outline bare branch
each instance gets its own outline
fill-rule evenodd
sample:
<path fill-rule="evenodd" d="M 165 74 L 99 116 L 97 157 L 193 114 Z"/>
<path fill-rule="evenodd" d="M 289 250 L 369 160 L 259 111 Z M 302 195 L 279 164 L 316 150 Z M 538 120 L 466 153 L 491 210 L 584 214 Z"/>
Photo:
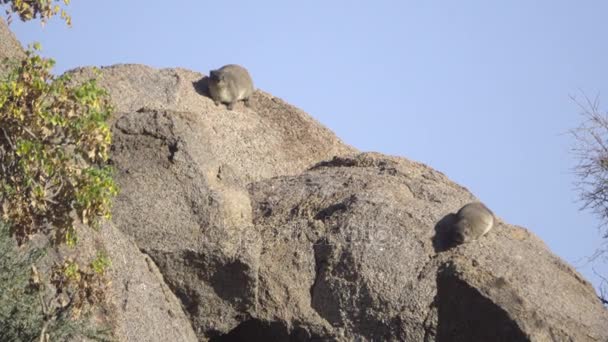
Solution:
<path fill-rule="evenodd" d="M 580 194 L 580 198 L 583 203 L 583 209 L 589 209 L 600 218 L 601 224 L 605 229 L 608 224 L 608 114 L 599 112 L 599 97 L 591 98 L 585 96 L 582 102 L 571 96 L 572 100 L 580 107 L 584 122 L 578 127 L 569 132 L 575 138 L 576 144 L 573 151 L 578 160 L 578 164 L 574 167 L 574 172 L 579 177 L 575 185 Z"/>
<path fill-rule="evenodd" d="M 595 275 L 601 279 L 601 283 L 599 287 L 599 293 L 598 297 L 602 303 L 604 305 L 608 306 L 608 279 L 600 274 L 593 268 L 592 269 Z"/>

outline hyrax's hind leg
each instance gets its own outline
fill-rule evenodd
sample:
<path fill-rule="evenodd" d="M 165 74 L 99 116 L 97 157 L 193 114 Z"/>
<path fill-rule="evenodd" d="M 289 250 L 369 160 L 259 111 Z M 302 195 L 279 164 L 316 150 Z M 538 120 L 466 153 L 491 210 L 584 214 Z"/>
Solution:
<path fill-rule="evenodd" d="M 214 104 L 217 106 L 218 106 L 222 103 L 218 100 L 214 100 Z"/>
<path fill-rule="evenodd" d="M 227 109 L 232 110 L 233 110 L 235 105 L 237 101 L 233 101 L 227 104 Z"/>
<path fill-rule="evenodd" d="M 251 108 L 251 105 L 250 98 L 247 98 L 243 100 L 246 107 Z"/>

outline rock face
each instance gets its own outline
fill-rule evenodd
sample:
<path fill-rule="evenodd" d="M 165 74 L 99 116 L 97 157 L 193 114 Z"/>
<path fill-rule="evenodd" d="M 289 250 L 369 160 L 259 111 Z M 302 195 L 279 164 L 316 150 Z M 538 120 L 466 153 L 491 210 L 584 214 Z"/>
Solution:
<path fill-rule="evenodd" d="M 502 223 L 485 237 L 476 242 L 446 250 L 442 249 L 440 221 L 474 198 L 468 191 L 450 181 L 443 175 L 421 164 L 377 154 L 362 154 L 352 158 L 339 158 L 321 163 L 298 176 L 276 178 L 252 184 L 250 188 L 253 203 L 255 227 L 262 235 L 263 246 L 260 260 L 258 302 L 263 309 L 257 316 L 267 320 L 278 317 L 294 322 L 315 322 L 308 331 L 314 336 L 333 339 L 344 336 L 344 340 L 457 341 L 583 341 L 606 340 L 607 313 L 596 299 L 594 289 L 571 268 L 549 252 L 542 242 L 526 230 Z"/>
<path fill-rule="evenodd" d="M 256 91 L 250 109 L 239 103 L 233 112 L 207 98 L 204 75 L 181 69 L 155 69 L 139 65 L 119 65 L 101 69 L 99 82 L 108 88 L 117 110 L 112 122 L 114 136 L 112 158 L 121 192 L 115 202 L 112 219 L 95 239 L 106 247 L 115 267 L 112 275 L 117 337 L 122 341 L 556 341 L 608 341 L 608 314 L 599 301 L 592 286 L 527 230 L 502 222 L 478 241 L 454 247 L 445 239 L 456 209 L 476 198 L 468 191 L 427 166 L 404 159 L 373 153 L 360 153 L 346 145 L 307 114 L 266 93 Z M 70 71 L 76 81 L 94 75 L 90 67 Z"/>
<path fill-rule="evenodd" d="M 0 18 L 0 62 L 6 59 L 10 59 L 21 58 L 25 55 L 21 45 L 14 35 L 9 29 L 4 20 L 5 19 Z M 6 74 L 6 66 L 0 63 L 0 77 Z"/>
<path fill-rule="evenodd" d="M 318 162 L 339 155 L 351 155 L 356 151 L 339 141 L 335 135 L 301 111 L 265 93 L 257 92 L 250 101 L 253 111 L 238 103 L 235 111 L 229 111 L 223 106 L 217 106 L 206 96 L 201 74 L 179 69 L 157 70 L 139 65 L 120 65 L 102 69 L 100 83 L 109 89 L 118 111 L 114 121 L 112 161 L 117 169 L 117 180 L 121 187 L 113 212 L 113 221 L 118 227 L 136 240 L 139 248 L 153 259 L 189 314 L 201 339 L 218 336 L 233 329 L 249 317 L 257 305 L 258 273 L 262 243 L 261 236 L 254 227 L 252 205 L 247 186 L 253 182 L 281 175 L 296 175 Z M 91 76 L 91 69 L 79 69 L 70 72 L 76 80 Z M 141 90 L 139 84 L 146 84 L 147 89 Z"/>

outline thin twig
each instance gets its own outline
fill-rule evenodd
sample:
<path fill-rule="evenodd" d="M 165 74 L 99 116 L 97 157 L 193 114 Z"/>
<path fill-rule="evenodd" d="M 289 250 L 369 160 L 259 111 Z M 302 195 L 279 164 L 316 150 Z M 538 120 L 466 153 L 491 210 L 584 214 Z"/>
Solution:
<path fill-rule="evenodd" d="M 44 299 L 41 288 L 38 288 L 39 299 L 41 304 L 42 309 L 45 322 L 41 331 L 40 336 L 39 342 L 45 342 L 46 331 L 50 322 L 49 312 L 48 307 Z"/>
<path fill-rule="evenodd" d="M 33 138 L 37 140 L 38 140 L 38 137 L 27 128 L 28 127 L 21 126 L 21 128 Z"/>
<path fill-rule="evenodd" d="M 2 130 L 5 138 L 13 150 L 15 149 L 14 145 L 6 132 L 6 131 L 3 127 Z"/>
<path fill-rule="evenodd" d="M 39 342 L 48 342 L 48 340 L 46 337 L 46 331 L 50 322 L 48 319 L 44 324 L 40 335 Z"/>
<path fill-rule="evenodd" d="M 606 290 L 608 286 L 608 279 L 602 275 L 594 268 L 592 268 L 592 270 L 596 276 L 600 278 L 601 279 L 601 283 L 599 287 L 600 292 L 598 296 L 603 305 L 608 305 L 608 294 Z"/>
<path fill-rule="evenodd" d="M 54 193 L 50 195 L 50 198 L 55 198 L 59 193 L 62 189 L 64 185 L 64 183 L 62 179 L 60 179 L 60 184 L 58 188 Z"/>

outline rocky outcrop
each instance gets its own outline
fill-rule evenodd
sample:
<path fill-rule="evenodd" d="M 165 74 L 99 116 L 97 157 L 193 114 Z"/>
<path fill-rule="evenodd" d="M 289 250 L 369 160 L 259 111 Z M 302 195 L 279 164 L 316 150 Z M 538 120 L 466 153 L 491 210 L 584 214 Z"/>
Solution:
<path fill-rule="evenodd" d="M 122 189 L 113 209 L 114 222 L 121 230 L 134 237 L 139 247 L 157 263 L 166 280 L 190 315 L 194 326 L 199 328 L 199 338 L 208 338 L 225 333 L 244 321 L 255 306 L 261 240 L 253 225 L 251 200 L 246 186 L 252 182 L 281 175 L 294 175 L 323 160 L 338 155 L 349 155 L 356 151 L 338 140 L 334 134 L 301 111 L 263 92 L 257 92 L 251 100 L 253 111 L 240 104 L 235 112 L 216 106 L 205 94 L 203 75 L 180 69 L 157 70 L 138 65 L 121 65 L 102 69 L 100 83 L 108 87 L 116 105 L 117 113 L 114 122 L 112 161 L 118 171 L 117 179 Z M 71 72 L 75 80 L 91 76 L 91 69 L 80 69 Z M 146 84 L 148 88 L 142 91 L 139 84 Z"/>
<path fill-rule="evenodd" d="M 354 149 L 341 142 L 333 133 L 302 111 L 269 94 L 257 90 L 251 101 L 253 111 L 239 105 L 235 111 L 229 111 L 223 106 L 219 107 L 208 100 L 206 79 L 202 74 L 182 69 L 157 69 L 140 65 L 118 65 L 102 68 L 99 83 L 108 89 L 116 108 L 117 136 L 140 134 L 123 127 L 131 122 L 143 126 L 135 129 L 159 129 L 143 125 L 156 124 L 165 130 L 171 124 L 182 130 L 175 138 L 182 139 L 198 168 L 214 173 L 223 167 L 225 173 L 232 173 L 233 180 L 242 184 L 273 176 L 296 174 L 312 164 L 335 155 L 353 153 Z M 77 80 L 93 77 L 96 73 L 90 68 L 81 68 L 68 72 Z M 155 118 L 149 123 L 139 123 L 142 117 L 146 117 L 150 110 L 157 111 L 169 121 L 154 123 Z"/>
<path fill-rule="evenodd" d="M 403 159 L 374 154 L 359 154 L 302 112 L 263 92 L 256 92 L 250 109 L 239 104 L 233 112 L 217 106 L 206 96 L 203 75 L 180 69 L 159 70 L 137 65 L 122 65 L 102 69 L 101 82 L 109 88 L 118 109 L 114 122 L 113 160 L 123 190 L 115 203 L 114 223 L 131 237 L 158 266 L 171 289 L 178 296 L 201 340 L 225 341 L 244 340 L 316 340 L 501 341 L 603 340 L 608 335 L 601 329 L 608 319 L 591 286 L 575 271 L 549 252 L 541 241 L 526 230 L 503 223 L 478 242 L 450 249 L 444 238 L 452 213 L 475 196 L 429 167 Z M 90 76 L 89 68 L 73 71 L 77 78 Z"/>
<path fill-rule="evenodd" d="M 457 209 L 476 198 L 469 192 L 430 167 L 404 159 L 373 153 L 358 153 L 305 113 L 262 91 L 255 92 L 250 109 L 239 103 L 233 112 L 214 105 L 207 95 L 204 75 L 181 69 L 156 69 L 139 65 L 118 65 L 102 69 L 98 81 L 108 89 L 117 110 L 112 120 L 113 139 L 112 158 L 121 192 L 114 203 L 113 218 L 93 240 L 104 245 L 113 261 L 112 286 L 117 336 L 122 341 L 381 341 L 607 341 L 608 315 L 588 282 L 555 255 L 528 230 L 502 222 L 479 241 L 459 246 L 450 246 L 446 233 Z M 89 67 L 70 71 L 75 82 L 95 74 Z"/>
<path fill-rule="evenodd" d="M 608 315 L 597 299 L 591 285 L 569 266 L 549 252 L 544 244 L 528 231 L 502 222 L 485 237 L 474 243 L 444 250 L 440 223 L 464 204 L 474 199 L 470 193 L 431 168 L 403 159 L 374 154 L 362 154 L 352 158 L 339 158 L 322 163 L 295 177 L 280 177 L 250 185 L 256 229 L 262 236 L 259 277 L 258 304 L 263 310 L 257 315 L 270 322 L 275 317 L 286 318 L 296 326 L 302 327 L 302 322 L 313 322 L 305 326 L 312 334 L 333 339 L 343 336 L 345 340 L 457 341 L 603 341 L 608 336 L 604 328 Z"/>

